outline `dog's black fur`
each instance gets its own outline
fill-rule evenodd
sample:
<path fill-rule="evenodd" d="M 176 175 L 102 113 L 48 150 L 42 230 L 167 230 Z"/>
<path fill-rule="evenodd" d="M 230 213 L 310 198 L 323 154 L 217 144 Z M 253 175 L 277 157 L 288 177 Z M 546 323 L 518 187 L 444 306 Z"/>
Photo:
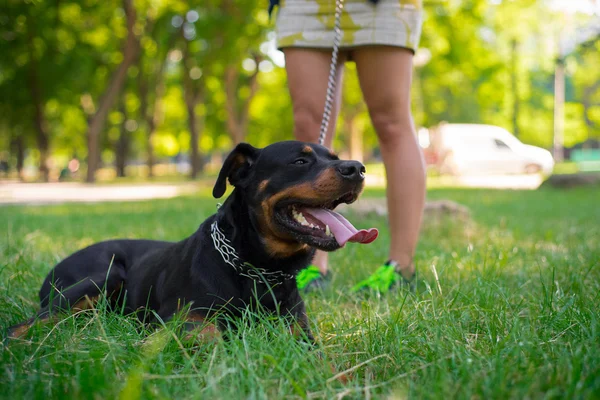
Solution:
<path fill-rule="evenodd" d="M 234 190 L 217 212 L 202 223 L 193 235 L 177 243 L 146 240 L 112 240 L 98 243 L 74 253 L 55 266 L 44 281 L 40 291 L 41 309 L 33 319 L 9 329 L 12 337 L 23 335 L 36 319 L 46 319 L 52 311 L 88 308 L 102 292 L 128 312 L 136 312 L 145 323 L 153 321 L 153 310 L 162 320 L 167 320 L 187 306 L 186 316 L 192 327 L 213 317 L 221 331 L 226 328 L 227 317 L 239 317 L 244 309 L 257 307 L 291 317 L 309 340 L 313 339 L 294 275 L 309 264 L 316 248 L 332 251 L 340 247 L 335 240 L 324 234 L 310 234 L 304 227 L 294 225 L 290 206 L 295 205 L 331 207 L 356 200 L 364 185 L 364 165 L 355 161 L 341 161 L 324 146 L 293 141 L 275 143 L 261 150 L 244 143 L 240 144 L 227 156 L 212 193 L 216 199 L 225 194 L 228 179 Z M 216 249 L 211 236 L 211 226 L 215 221 L 242 261 L 270 272 L 279 272 L 278 279 L 267 281 L 248 277 L 225 262 L 222 256 Z"/>

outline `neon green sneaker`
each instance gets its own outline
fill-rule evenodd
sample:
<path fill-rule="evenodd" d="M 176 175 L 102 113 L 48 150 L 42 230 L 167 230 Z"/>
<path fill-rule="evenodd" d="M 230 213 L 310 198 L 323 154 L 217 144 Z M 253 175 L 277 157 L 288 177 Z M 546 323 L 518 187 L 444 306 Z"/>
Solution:
<path fill-rule="evenodd" d="M 388 260 L 385 264 L 380 267 L 371 275 L 366 279 L 356 284 L 352 289 L 353 293 L 362 290 L 372 290 L 381 293 L 387 293 L 392 288 L 397 285 L 408 285 L 408 289 L 414 292 L 414 276 L 410 279 L 404 278 L 400 273 L 396 271 L 398 264 L 392 260 Z"/>
<path fill-rule="evenodd" d="M 320 272 L 319 268 L 311 264 L 306 268 L 300 271 L 296 276 L 297 286 L 299 290 L 309 291 L 313 289 L 323 289 L 326 285 L 330 274 L 324 275 Z"/>

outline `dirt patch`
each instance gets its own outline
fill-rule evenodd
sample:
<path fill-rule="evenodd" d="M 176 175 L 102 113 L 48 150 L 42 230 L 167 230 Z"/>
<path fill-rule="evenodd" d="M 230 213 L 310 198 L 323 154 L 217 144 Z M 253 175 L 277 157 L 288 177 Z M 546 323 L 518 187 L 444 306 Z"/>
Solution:
<path fill-rule="evenodd" d="M 589 186 L 600 185 L 600 174 L 596 173 L 580 173 L 576 174 L 566 174 L 554 175 L 550 176 L 542 186 L 543 187 L 549 186 L 557 188 L 570 188 L 584 186 Z"/>
<path fill-rule="evenodd" d="M 435 201 L 426 202 L 424 210 L 424 221 L 437 220 L 448 217 L 451 217 L 462 220 L 467 220 L 471 218 L 470 210 L 465 206 L 450 200 L 437 200 Z M 364 215 L 373 214 L 380 216 L 387 216 L 387 203 L 385 198 L 366 198 L 360 200 L 353 204 L 349 205 L 344 204 L 339 206 L 336 210 L 342 213 L 347 213 L 351 212 Z"/>

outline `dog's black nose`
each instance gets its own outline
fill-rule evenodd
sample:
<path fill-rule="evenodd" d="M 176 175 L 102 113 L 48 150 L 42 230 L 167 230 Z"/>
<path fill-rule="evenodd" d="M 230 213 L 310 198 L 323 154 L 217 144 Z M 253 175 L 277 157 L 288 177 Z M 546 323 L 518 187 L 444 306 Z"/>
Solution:
<path fill-rule="evenodd" d="M 366 169 L 363 164 L 357 161 L 343 161 L 337 166 L 337 170 L 343 178 L 350 180 L 359 181 L 363 181 L 364 179 Z"/>

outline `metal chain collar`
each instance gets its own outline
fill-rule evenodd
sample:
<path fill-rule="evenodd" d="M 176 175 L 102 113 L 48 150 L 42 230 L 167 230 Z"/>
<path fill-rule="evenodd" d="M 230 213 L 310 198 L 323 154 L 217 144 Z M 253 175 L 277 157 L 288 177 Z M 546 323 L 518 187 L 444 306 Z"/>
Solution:
<path fill-rule="evenodd" d="M 241 261 L 230 241 L 218 227 L 217 220 L 211 224 L 211 236 L 215 248 L 221 255 L 225 263 L 231 266 L 240 275 L 251 279 L 259 283 L 266 283 L 270 285 L 282 282 L 284 280 L 290 280 L 295 278 L 295 275 L 285 273 L 281 271 L 270 271 L 264 268 L 256 267 L 250 263 Z"/>
<path fill-rule="evenodd" d="M 319 139 L 319 144 L 324 146 L 324 143 L 328 128 L 332 109 L 333 107 L 333 99 L 335 94 L 336 82 L 336 74 L 339 48 L 341 41 L 341 16 L 343 9 L 343 0 L 336 0 L 336 6 L 334 26 L 334 36 L 332 56 L 329 73 L 325 104 Z"/>

